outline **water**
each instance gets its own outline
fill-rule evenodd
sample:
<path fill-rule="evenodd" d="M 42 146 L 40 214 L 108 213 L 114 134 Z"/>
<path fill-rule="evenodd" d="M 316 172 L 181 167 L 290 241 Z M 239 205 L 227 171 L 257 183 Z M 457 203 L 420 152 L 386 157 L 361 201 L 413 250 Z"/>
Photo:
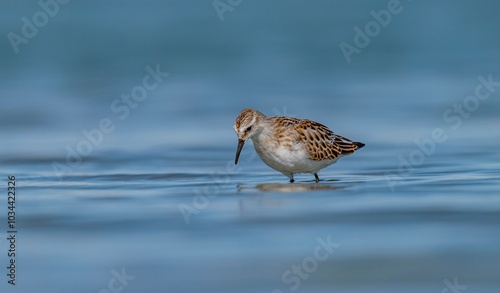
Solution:
<path fill-rule="evenodd" d="M 349 64 L 338 47 L 341 42 L 353 42 L 355 26 L 363 27 L 372 17 L 369 11 L 387 8 L 387 1 L 289 3 L 284 1 L 245 1 L 220 20 L 211 2 L 155 1 L 140 4 L 133 1 L 69 2 L 26 44 L 21 44 L 17 55 L 6 37 L 0 44 L 0 142 L 1 209 L 0 286 L 3 292 L 111 292 L 109 285 L 122 292 L 440 292 L 497 292 L 500 285 L 500 218 L 499 87 L 494 86 L 488 99 L 471 99 L 482 78 L 499 80 L 499 39 L 493 37 L 498 26 L 498 2 L 465 3 L 401 2 L 403 9 Z M 286 115 L 317 120 L 341 135 L 366 143 L 366 147 L 319 173 L 323 181 L 315 185 L 313 175 L 296 175 L 297 184 L 289 184 L 286 177 L 264 165 L 248 142 L 235 168 L 236 136 L 231 126 L 239 111 L 249 106 L 269 115 Z M 7 285 L 7 177 L 15 174 L 17 185 L 17 286 Z M 21 33 L 22 17 L 31 18 L 40 8 L 37 3 L 2 3 L 0 34 Z M 122 94 L 130 94 L 158 64 L 160 72 L 168 72 L 147 95 L 144 100 L 132 106 L 120 101 Z M 100 125 L 110 133 L 95 134 Z M 461 115 L 453 105 L 465 104 Z"/>

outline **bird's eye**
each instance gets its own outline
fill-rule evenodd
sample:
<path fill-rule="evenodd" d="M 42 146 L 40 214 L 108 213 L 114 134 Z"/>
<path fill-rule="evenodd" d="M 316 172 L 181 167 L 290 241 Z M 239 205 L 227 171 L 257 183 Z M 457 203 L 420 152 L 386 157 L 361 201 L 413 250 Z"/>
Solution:
<path fill-rule="evenodd" d="M 249 132 L 252 128 L 252 126 L 250 126 L 244 131 Z"/>

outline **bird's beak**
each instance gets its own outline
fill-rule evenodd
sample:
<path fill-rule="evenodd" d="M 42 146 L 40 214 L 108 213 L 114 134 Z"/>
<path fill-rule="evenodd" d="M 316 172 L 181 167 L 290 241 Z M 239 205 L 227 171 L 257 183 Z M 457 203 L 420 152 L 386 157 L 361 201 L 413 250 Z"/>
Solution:
<path fill-rule="evenodd" d="M 239 139 L 238 141 L 237 152 L 236 150 L 235 164 L 239 163 L 238 162 L 238 161 L 240 154 L 245 142 L 245 140 Z"/>

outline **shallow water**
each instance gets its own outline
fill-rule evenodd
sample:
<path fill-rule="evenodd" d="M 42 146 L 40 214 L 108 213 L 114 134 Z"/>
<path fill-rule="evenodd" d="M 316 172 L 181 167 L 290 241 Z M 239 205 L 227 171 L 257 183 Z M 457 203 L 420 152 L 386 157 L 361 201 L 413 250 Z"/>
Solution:
<path fill-rule="evenodd" d="M 105 287 L 112 277 L 111 270 L 125 268 L 127 274 L 135 276 L 126 290 L 137 291 L 164 289 L 181 292 L 272 292 L 275 288 L 287 293 L 300 281 L 300 290 L 307 292 L 402 292 L 439 292 L 446 287 L 444 281 L 458 278 L 458 283 L 481 292 L 490 292 L 498 286 L 500 205 L 499 197 L 500 175 L 497 151 L 466 154 L 474 164 L 460 162 L 450 167 L 453 158 L 464 154 L 458 150 L 442 155 L 429 166 L 419 168 L 390 190 L 384 173 L 392 170 L 383 167 L 378 161 L 385 156 L 383 149 L 368 146 L 354 156 L 343 158 L 337 164 L 321 173 L 322 183 L 314 184 L 312 175 L 299 175 L 297 184 L 289 184 L 284 176 L 270 170 L 257 158 L 252 159 L 252 149 L 248 147 L 239 169 L 226 169 L 233 159 L 234 148 L 172 150 L 177 159 L 165 155 L 165 149 L 151 150 L 146 157 L 142 153 L 106 154 L 105 159 L 92 158 L 80 172 L 59 179 L 49 172 L 39 172 L 47 162 L 30 158 L 16 158 L 1 163 L 17 175 L 19 220 L 19 287 L 29 291 L 42 283 L 47 292 L 73 288 L 78 283 L 78 292 L 93 292 Z M 319 238 L 337 244 L 326 260 L 306 264 L 311 277 L 296 279 L 291 275 L 282 279 L 285 272 L 314 254 Z"/>
<path fill-rule="evenodd" d="M 353 26 L 361 26 L 370 20 L 370 11 L 387 7 L 387 1 L 288 3 L 283 2 L 245 1 L 221 21 L 210 2 L 198 5 L 185 1 L 116 2 L 71 2 L 15 55 L 8 42 L 0 43 L 0 86 L 1 94 L 0 115 L 0 217 L 7 216 L 6 194 L 7 176 L 17 176 L 17 286 L 7 285 L 7 229 L 0 229 L 0 289 L 4 292 L 113 292 L 153 292 L 497 292 L 500 287 L 500 127 L 500 87 L 493 87 L 490 98 L 481 100 L 463 115 L 453 112 L 454 104 L 463 104 L 480 83 L 480 78 L 500 80 L 498 38 L 492 38 L 498 26 L 498 2 L 484 0 L 483 5 L 460 2 L 403 2 L 405 10 L 348 64 L 339 49 L 339 42 L 353 42 Z M 261 163 L 250 142 L 244 147 L 238 166 L 233 166 L 237 140 L 231 126 L 240 109 L 253 107 L 268 115 L 283 115 L 312 119 L 331 127 L 336 133 L 367 144 L 364 148 L 321 172 L 319 185 L 310 174 L 297 175 L 295 183 Z M 113 111 L 113 102 L 133 90 L 156 65 L 169 74 L 143 101 L 125 111 Z M 0 12 L 1 35 L 21 30 L 23 16 L 30 17 L 39 7 L 10 1 Z M 115 127 L 85 154 L 74 155 L 91 141 L 83 132 L 96 130 L 104 118 Z"/>

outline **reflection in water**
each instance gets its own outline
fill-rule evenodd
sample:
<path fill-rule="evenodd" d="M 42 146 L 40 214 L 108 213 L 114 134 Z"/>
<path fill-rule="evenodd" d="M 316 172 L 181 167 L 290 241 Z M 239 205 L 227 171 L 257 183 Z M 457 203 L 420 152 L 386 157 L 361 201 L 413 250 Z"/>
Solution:
<path fill-rule="evenodd" d="M 337 189 L 345 188 L 344 186 L 340 187 L 327 183 L 309 183 L 264 183 L 255 185 L 255 187 L 238 186 L 239 191 L 247 191 L 254 190 L 265 191 L 254 196 L 242 198 L 239 202 L 239 216 L 244 217 L 251 218 L 255 216 L 259 217 L 271 214 L 276 216 L 285 209 L 295 206 L 297 206 L 297 201 L 304 196 L 311 196 L 310 191 L 329 191 Z M 289 195 L 290 193 L 294 193 L 298 195 L 298 196 Z M 302 192 L 302 194 L 298 194 L 296 193 Z"/>
<path fill-rule="evenodd" d="M 262 191 L 275 192 L 298 192 L 318 190 L 330 190 L 339 189 L 340 187 L 329 184 L 305 183 L 264 183 L 256 185 L 256 188 Z"/>

